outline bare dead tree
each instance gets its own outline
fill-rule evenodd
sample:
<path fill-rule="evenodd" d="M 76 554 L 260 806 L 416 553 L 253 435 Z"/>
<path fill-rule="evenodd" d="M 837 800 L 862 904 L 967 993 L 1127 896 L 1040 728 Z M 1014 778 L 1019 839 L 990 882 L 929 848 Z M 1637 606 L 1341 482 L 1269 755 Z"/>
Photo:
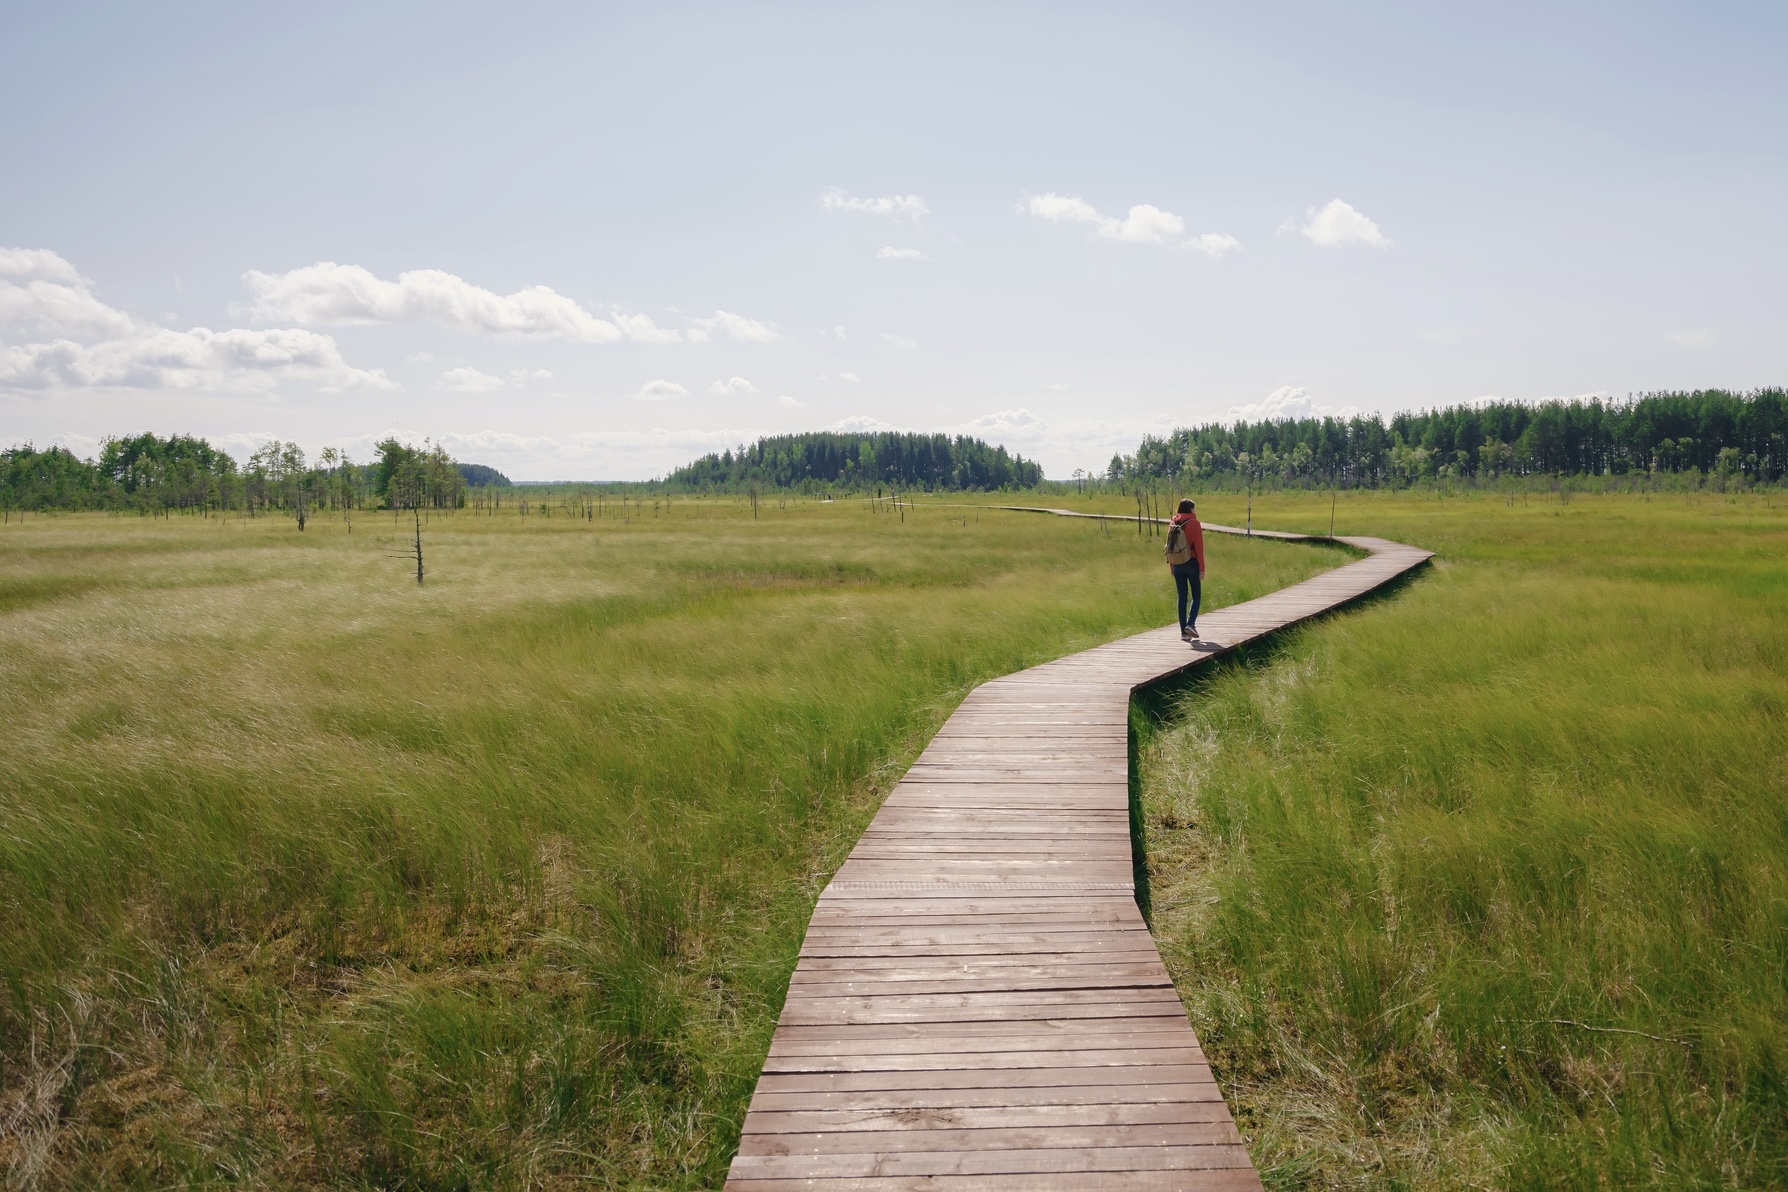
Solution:
<path fill-rule="evenodd" d="M 400 552 L 387 552 L 388 557 L 399 558 L 414 561 L 416 570 L 416 581 L 420 587 L 424 584 L 424 560 L 423 543 L 421 535 L 421 507 L 415 504 L 412 508 L 414 523 L 413 541 L 409 548 Z"/>

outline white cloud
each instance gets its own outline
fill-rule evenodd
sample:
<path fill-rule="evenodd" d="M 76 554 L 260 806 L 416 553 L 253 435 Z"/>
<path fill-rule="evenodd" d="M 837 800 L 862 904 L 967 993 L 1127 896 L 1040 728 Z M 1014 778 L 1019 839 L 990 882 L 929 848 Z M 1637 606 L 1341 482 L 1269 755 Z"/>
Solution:
<path fill-rule="evenodd" d="M 823 428 L 827 431 L 838 433 L 866 433 L 899 432 L 904 428 L 864 415 L 858 415 L 839 420 Z"/>
<path fill-rule="evenodd" d="M 1059 195 L 1052 192 L 1030 198 L 1027 209 L 1031 216 L 1057 222 L 1086 223 L 1092 225 L 1101 237 L 1128 243 L 1175 244 L 1216 257 L 1241 248 L 1239 240 L 1222 233 L 1207 233 L 1188 239 L 1181 239 L 1185 233 L 1184 218 L 1149 204 L 1132 206 L 1123 220 L 1104 216 L 1079 197 Z"/>
<path fill-rule="evenodd" d="M 108 306 L 91 294 L 88 281 L 80 276 L 70 263 L 49 249 L 0 248 L 0 327 L 25 327 L 45 336 L 81 338 L 130 335 L 135 325 L 129 315 Z"/>
<path fill-rule="evenodd" d="M 206 435 L 206 439 L 214 446 L 221 448 L 240 461 L 245 461 L 256 451 L 270 442 L 278 440 L 282 437 L 274 432 L 260 431 L 256 432 L 234 432 L 221 435 Z"/>
<path fill-rule="evenodd" d="M 644 384 L 632 397 L 637 400 L 653 401 L 670 400 L 687 395 L 687 388 L 677 383 L 663 379 L 655 379 Z"/>
<path fill-rule="evenodd" d="M 708 393 L 720 396 L 737 396 L 754 395 L 760 392 L 757 387 L 743 377 L 735 376 L 713 382 L 708 388 Z"/>
<path fill-rule="evenodd" d="M 1260 402 L 1231 407 L 1227 415 L 1233 419 L 1251 421 L 1267 421 L 1327 417 L 1348 418 L 1360 413 L 1360 408 L 1352 405 L 1334 408 L 1317 404 L 1307 390 L 1301 387 L 1284 386 L 1275 390 Z"/>
<path fill-rule="evenodd" d="M 49 446 L 64 448 L 79 458 L 90 460 L 96 458 L 103 448 L 103 439 L 80 432 L 69 431 L 53 435 L 49 441 Z"/>
<path fill-rule="evenodd" d="M 842 371 L 837 374 L 840 379 L 853 383 L 860 383 L 860 377 L 856 373 L 848 371 Z"/>
<path fill-rule="evenodd" d="M 554 374 L 547 370 L 541 369 L 517 369 L 510 372 L 510 383 L 520 388 L 536 381 L 545 381 L 553 379 Z"/>
<path fill-rule="evenodd" d="M 272 321 L 288 320 L 303 325 L 354 325 L 425 322 L 460 330 L 536 339 L 564 339 L 594 343 L 610 343 L 644 332 L 647 342 L 657 342 L 662 334 L 649 325 L 635 329 L 597 317 L 572 300 L 542 285 L 503 295 L 475 286 L 452 274 L 430 269 L 402 272 L 395 281 L 383 280 L 361 266 L 321 262 L 279 274 L 249 271 L 242 278 L 254 298 L 248 309 L 255 318 Z"/>
<path fill-rule="evenodd" d="M 350 389 L 387 390 L 397 387 L 382 373 L 348 366 L 332 337 L 301 329 L 170 330 L 135 318 L 98 300 L 72 265 L 51 250 L 0 248 L 0 329 L 19 328 L 47 336 L 39 342 L 0 343 L 0 388 L 33 391 L 99 388 L 268 391 L 285 379 L 306 381 L 328 391 Z"/>
<path fill-rule="evenodd" d="M 648 315 L 616 312 L 612 317 L 615 324 L 630 342 L 656 344 L 679 342 L 685 337 L 674 329 L 659 328 Z"/>
<path fill-rule="evenodd" d="M 1717 337 L 1713 331 L 1704 329 L 1665 332 L 1664 338 L 1678 345 L 1691 348 L 1699 348 L 1711 346 Z"/>
<path fill-rule="evenodd" d="M 1011 433 L 1036 434 L 1047 429 L 1046 424 L 1028 409 L 1020 408 L 996 412 L 975 418 L 952 429 L 963 434 L 979 437 Z"/>
<path fill-rule="evenodd" d="M 917 341 L 909 337 L 883 332 L 879 336 L 884 342 L 900 348 L 913 349 L 918 347 Z"/>
<path fill-rule="evenodd" d="M 1232 236 L 1216 233 L 1206 233 L 1182 242 L 1183 246 L 1189 250 L 1201 252 L 1213 257 L 1219 257 L 1231 251 L 1236 251 L 1242 248 L 1241 242 Z"/>
<path fill-rule="evenodd" d="M 140 325 L 127 337 L 86 345 L 67 339 L 21 346 L 0 345 L 0 388 L 43 390 L 79 388 L 174 389 L 178 390 L 227 389 L 271 390 L 282 378 L 307 381 L 328 392 L 347 390 L 389 390 L 397 387 L 379 370 L 359 370 L 345 363 L 332 337 L 298 329 L 212 331 L 203 327 L 182 332 Z"/>
<path fill-rule="evenodd" d="M 1392 242 L 1383 235 L 1375 222 L 1339 198 L 1335 198 L 1319 210 L 1313 207 L 1307 210 L 1307 219 L 1300 231 L 1314 244 L 1325 247 L 1335 247 L 1353 244 L 1362 244 L 1378 247 L 1388 247 Z"/>
<path fill-rule="evenodd" d="M 835 326 L 832 333 L 834 337 L 840 340 L 847 340 L 846 329 L 842 326 Z"/>
<path fill-rule="evenodd" d="M 0 277 L 16 279 L 23 281 L 39 280 L 68 285 L 88 285 L 71 264 L 52 250 L 0 247 Z"/>
<path fill-rule="evenodd" d="M 693 319 L 694 328 L 687 333 L 689 340 L 704 343 L 712 333 L 721 333 L 738 342 L 770 342 L 779 338 L 773 328 L 761 322 L 722 310 L 716 310 L 714 317 Z"/>
<path fill-rule="evenodd" d="M 443 372 L 438 383 L 441 388 L 459 392 L 487 392 L 503 388 L 505 382 L 499 377 L 484 373 L 473 367 L 457 367 Z"/>
<path fill-rule="evenodd" d="M 915 222 L 930 211 L 920 196 L 908 194 L 873 198 L 859 198 L 834 187 L 823 192 L 820 197 L 821 208 L 828 212 L 863 213 L 898 218 L 909 215 Z"/>
<path fill-rule="evenodd" d="M 917 260 L 930 259 L 919 249 L 885 246 L 877 254 L 877 259 L 894 260 Z"/>
<path fill-rule="evenodd" d="M 789 395 L 779 395 L 776 400 L 778 405 L 785 408 L 807 408 L 804 403 Z"/>

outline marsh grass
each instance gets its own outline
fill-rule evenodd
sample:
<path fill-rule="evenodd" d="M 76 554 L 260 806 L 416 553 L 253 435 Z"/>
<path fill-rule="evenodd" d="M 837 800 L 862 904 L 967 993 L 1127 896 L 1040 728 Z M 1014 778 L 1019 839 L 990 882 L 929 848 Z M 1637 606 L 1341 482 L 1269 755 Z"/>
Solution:
<path fill-rule="evenodd" d="M 1359 494 L 1340 498 L 1338 532 L 1379 534 L 1441 551 L 1437 565 L 1389 599 L 1311 625 L 1176 694 L 1171 716 L 1141 722 L 1142 798 L 1157 936 L 1269 1188 L 1750 1188 L 1788 1184 L 1788 510 L 1757 496 L 1435 499 Z M 1328 499 L 1255 498 L 1255 524 L 1326 532 Z M 1234 520 L 1236 501 L 1212 499 L 1209 520 Z"/>
<path fill-rule="evenodd" d="M 437 516 L 426 523 L 427 585 L 395 558 L 408 528 L 387 518 L 314 519 L 302 535 L 288 519 L 37 517 L 5 526 L 0 553 L 0 1170 L 19 1187 L 316 1186 L 387 1188 L 716 1187 L 723 1175 L 813 901 L 887 788 L 968 688 L 981 680 L 1172 619 L 1158 543 L 1054 518 L 919 508 L 897 517 L 859 502 L 759 504 L 678 499 L 619 518 Z M 1264 543 L 1213 543 L 1213 602 L 1251 598 L 1333 564 L 1318 553 Z"/>

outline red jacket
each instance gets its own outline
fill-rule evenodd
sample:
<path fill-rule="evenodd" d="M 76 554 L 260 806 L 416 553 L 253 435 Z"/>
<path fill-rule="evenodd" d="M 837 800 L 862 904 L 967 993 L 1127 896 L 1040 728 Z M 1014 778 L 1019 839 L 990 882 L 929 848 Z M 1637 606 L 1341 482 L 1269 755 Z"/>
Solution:
<path fill-rule="evenodd" d="M 1201 578 L 1205 570 L 1205 553 L 1202 526 L 1195 513 L 1175 514 L 1170 524 L 1183 526 L 1185 534 L 1191 544 Z"/>

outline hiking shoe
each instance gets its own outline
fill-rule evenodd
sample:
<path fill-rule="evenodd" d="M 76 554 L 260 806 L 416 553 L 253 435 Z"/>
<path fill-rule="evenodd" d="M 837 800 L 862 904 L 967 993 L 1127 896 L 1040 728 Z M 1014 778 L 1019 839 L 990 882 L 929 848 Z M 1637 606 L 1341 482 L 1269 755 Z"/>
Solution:
<path fill-rule="evenodd" d="M 1193 641 L 1195 636 L 1190 629 L 1182 627 L 1181 632 L 1181 637 L 1182 641 L 1187 642 Z"/>
<path fill-rule="evenodd" d="M 1185 631 L 1186 640 L 1191 641 L 1199 640 L 1200 636 L 1195 628 L 1188 627 Z"/>

